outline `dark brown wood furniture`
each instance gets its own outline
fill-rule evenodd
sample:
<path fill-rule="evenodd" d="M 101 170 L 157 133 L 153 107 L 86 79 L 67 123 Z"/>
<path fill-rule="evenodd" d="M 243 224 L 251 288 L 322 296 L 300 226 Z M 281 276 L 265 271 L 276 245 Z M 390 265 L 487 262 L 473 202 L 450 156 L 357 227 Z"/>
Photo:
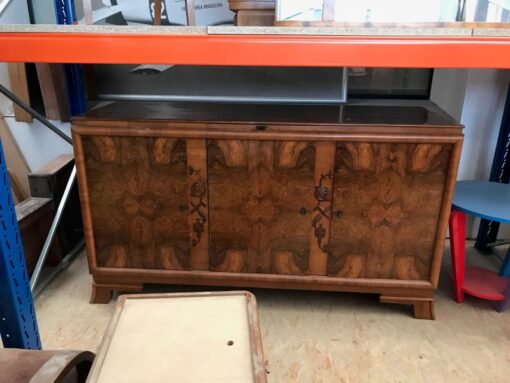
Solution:
<path fill-rule="evenodd" d="M 229 0 L 229 9 L 235 13 L 234 23 L 238 26 L 273 26 L 275 21 L 275 0 Z"/>
<path fill-rule="evenodd" d="M 15 205 L 16 216 L 18 223 L 23 246 L 26 265 L 29 275 L 31 275 L 39 257 L 50 228 L 55 212 L 53 200 L 46 198 L 41 198 L 31 197 Z M 53 266 L 59 263 L 62 257 L 62 249 L 59 241 L 54 241 L 50 248 L 46 264 Z"/>
<path fill-rule="evenodd" d="M 68 154 L 64 154 L 57 157 L 36 171 L 28 175 L 31 195 L 34 197 L 49 198 L 53 200 L 55 206 L 58 206 L 63 196 L 65 188 L 75 163 L 73 155 Z M 78 190 L 78 186 L 74 184 L 71 190 L 61 221 L 57 230 L 57 239 L 64 254 L 68 254 L 83 238 L 83 228 Z"/>
<path fill-rule="evenodd" d="M 2 382 L 17 383 L 51 383 L 70 382 L 85 383 L 94 358 L 94 354 L 87 351 L 52 351 L 12 349 L 0 349 L 0 379 Z"/>
<path fill-rule="evenodd" d="M 143 283 L 166 283 L 320 290 L 379 293 L 383 302 L 413 304 L 416 318 L 433 318 L 433 299 L 438 280 L 448 218 L 462 141 L 462 126 L 430 104 L 424 107 L 352 105 L 338 106 L 272 105 L 234 105 L 207 103 L 162 103 L 118 102 L 90 112 L 84 117 L 74 119 L 73 136 L 90 269 L 94 280 L 92 302 L 109 302 L 113 290 L 141 291 Z"/>

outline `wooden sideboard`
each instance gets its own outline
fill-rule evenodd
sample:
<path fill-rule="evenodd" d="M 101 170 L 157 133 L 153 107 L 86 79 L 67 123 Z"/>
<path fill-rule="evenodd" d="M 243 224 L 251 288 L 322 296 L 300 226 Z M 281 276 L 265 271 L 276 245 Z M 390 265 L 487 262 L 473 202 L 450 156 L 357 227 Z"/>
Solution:
<path fill-rule="evenodd" d="M 92 302 L 109 302 L 113 290 L 140 291 L 144 283 L 162 283 L 341 291 L 379 293 L 383 302 L 412 304 L 417 318 L 433 318 L 433 299 L 438 280 L 448 218 L 462 142 L 462 126 L 429 103 L 426 107 L 358 105 L 330 106 L 280 105 L 236 105 L 205 103 L 166 103 L 116 102 L 73 120 L 73 136 L 90 271 L 94 279 Z"/>

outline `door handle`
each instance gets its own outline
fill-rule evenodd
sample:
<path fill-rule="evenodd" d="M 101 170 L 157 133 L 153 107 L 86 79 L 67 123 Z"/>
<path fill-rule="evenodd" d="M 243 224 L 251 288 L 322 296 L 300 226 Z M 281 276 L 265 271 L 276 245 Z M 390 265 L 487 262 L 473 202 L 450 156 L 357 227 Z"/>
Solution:
<path fill-rule="evenodd" d="M 341 210 L 338 210 L 334 211 L 334 216 L 337 218 L 342 218 L 343 214 L 343 211 Z"/>

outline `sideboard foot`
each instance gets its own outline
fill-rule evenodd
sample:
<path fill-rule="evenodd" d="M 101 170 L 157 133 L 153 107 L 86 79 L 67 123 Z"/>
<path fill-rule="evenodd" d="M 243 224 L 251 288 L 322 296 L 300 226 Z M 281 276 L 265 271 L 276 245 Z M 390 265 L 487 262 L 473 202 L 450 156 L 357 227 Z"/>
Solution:
<path fill-rule="evenodd" d="M 90 302 L 93 303 L 106 304 L 110 302 L 114 291 L 127 292 L 141 292 L 143 289 L 143 284 L 131 284 L 127 285 L 121 284 L 110 284 L 104 285 L 93 282 L 92 287 L 92 293 Z"/>
<path fill-rule="evenodd" d="M 413 304 L 413 308 L 414 316 L 416 319 L 424 319 L 433 320 L 435 319 L 434 306 L 434 302 L 433 300 L 429 300 L 427 301 L 422 301 L 416 302 Z"/>
<path fill-rule="evenodd" d="M 92 292 L 91 296 L 90 303 L 96 303 L 105 304 L 109 303 L 112 297 L 113 290 L 108 286 L 103 286 L 93 283 L 92 286 Z"/>
<path fill-rule="evenodd" d="M 383 303 L 406 304 L 413 306 L 413 314 L 416 319 L 422 319 L 433 320 L 435 319 L 434 306 L 434 298 L 425 298 L 405 297 L 385 296 L 381 296 L 379 300 Z"/>

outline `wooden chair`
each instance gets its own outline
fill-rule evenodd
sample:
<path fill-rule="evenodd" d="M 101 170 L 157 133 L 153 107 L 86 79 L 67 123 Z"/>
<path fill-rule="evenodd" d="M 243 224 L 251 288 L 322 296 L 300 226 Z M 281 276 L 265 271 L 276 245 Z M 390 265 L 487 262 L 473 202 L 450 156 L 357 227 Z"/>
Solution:
<path fill-rule="evenodd" d="M 454 299 L 460 304 L 464 298 L 464 293 L 484 299 L 500 302 L 496 309 L 501 312 L 510 304 L 510 282 L 506 277 L 510 271 L 510 250 L 507 254 L 499 275 L 495 272 L 479 267 L 465 267 L 466 214 L 502 223 L 510 223 L 510 185 L 483 181 L 459 181 L 457 185 L 449 223 L 452 261 L 452 274 L 454 290 Z"/>
<path fill-rule="evenodd" d="M 4 382 L 19 383 L 56 383 L 65 381 L 70 382 L 69 378 L 74 368 L 76 368 L 75 382 L 84 383 L 87 377 L 94 359 L 94 354 L 86 351 L 49 351 L 33 350 L 11 349 L 0 349 L 0 381 Z"/>

